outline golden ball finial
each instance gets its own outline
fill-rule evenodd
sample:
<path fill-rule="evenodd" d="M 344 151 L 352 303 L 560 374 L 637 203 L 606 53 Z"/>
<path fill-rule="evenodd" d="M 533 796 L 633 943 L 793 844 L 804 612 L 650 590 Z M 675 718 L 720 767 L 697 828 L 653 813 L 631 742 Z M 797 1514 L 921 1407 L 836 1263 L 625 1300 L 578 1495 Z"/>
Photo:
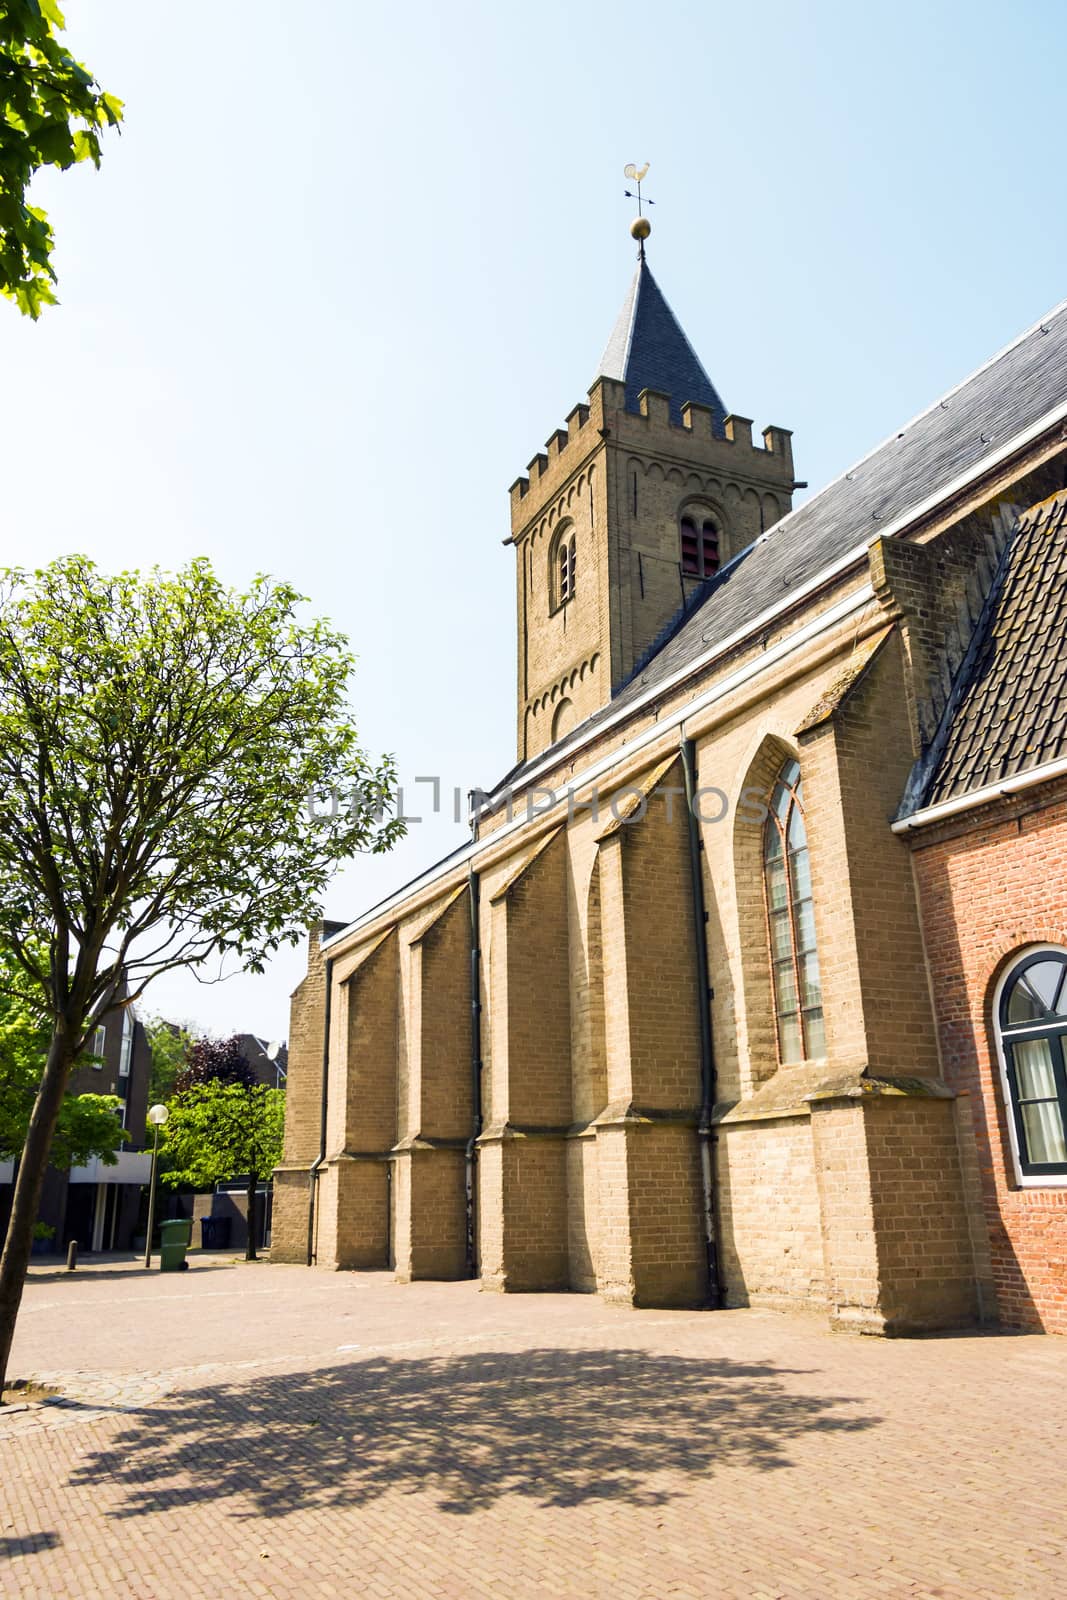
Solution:
<path fill-rule="evenodd" d="M 651 225 L 649 219 L 643 216 L 639 216 L 632 221 L 629 232 L 634 239 L 642 242 L 648 238 L 651 232 Z"/>

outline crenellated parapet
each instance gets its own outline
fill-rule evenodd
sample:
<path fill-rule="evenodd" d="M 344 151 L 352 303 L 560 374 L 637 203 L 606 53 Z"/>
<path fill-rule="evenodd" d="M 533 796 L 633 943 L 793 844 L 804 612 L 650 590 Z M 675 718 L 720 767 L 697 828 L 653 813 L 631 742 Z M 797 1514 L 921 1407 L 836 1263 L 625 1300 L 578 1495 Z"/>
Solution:
<path fill-rule="evenodd" d="M 716 429 L 714 412 L 707 406 L 687 401 L 680 405 L 681 422 L 672 419 L 672 396 L 649 388 L 640 392 L 638 412 L 627 410 L 625 384 L 601 376 L 589 390 L 589 403 L 576 406 L 566 418 L 566 427 L 555 430 L 510 489 L 512 536 L 517 540 L 552 499 L 608 439 L 629 449 L 696 465 L 731 480 L 772 486 L 781 493 L 791 494 L 795 482 L 790 430 L 770 425 L 761 432 L 762 443 L 753 442 L 753 419 L 728 413 L 721 432 Z"/>

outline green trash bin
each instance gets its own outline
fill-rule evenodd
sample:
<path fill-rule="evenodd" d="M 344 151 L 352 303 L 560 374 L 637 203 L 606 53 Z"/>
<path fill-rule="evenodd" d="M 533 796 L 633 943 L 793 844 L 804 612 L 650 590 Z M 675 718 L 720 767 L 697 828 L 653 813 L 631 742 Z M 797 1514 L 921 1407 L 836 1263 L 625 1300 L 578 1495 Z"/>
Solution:
<path fill-rule="evenodd" d="M 165 1272 L 187 1270 L 186 1252 L 191 1242 L 192 1224 L 189 1219 L 175 1219 L 161 1222 L 159 1226 L 160 1236 L 160 1270 Z"/>

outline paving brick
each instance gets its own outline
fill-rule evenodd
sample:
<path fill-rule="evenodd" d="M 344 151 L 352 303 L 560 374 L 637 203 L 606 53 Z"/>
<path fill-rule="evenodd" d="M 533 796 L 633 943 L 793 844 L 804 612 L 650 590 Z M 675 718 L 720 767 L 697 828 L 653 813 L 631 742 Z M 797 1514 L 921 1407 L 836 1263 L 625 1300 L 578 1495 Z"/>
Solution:
<path fill-rule="evenodd" d="M 217 1600 L 218 1595 L 520 1596 L 723 1597 L 727 1600 L 928 1597 L 1057 1600 L 1063 1591 L 1066 1442 L 1055 1403 L 1067 1376 L 1067 1343 L 1052 1337 L 980 1334 L 914 1341 L 871 1340 L 825 1332 L 815 1318 L 758 1311 L 626 1311 L 585 1295 L 487 1295 L 472 1282 L 395 1284 L 387 1273 L 321 1273 L 279 1264 L 222 1265 L 218 1257 L 173 1280 L 127 1265 L 31 1276 L 15 1346 L 14 1374 L 48 1373 L 65 1388 L 66 1403 L 0 1414 L 0 1594 L 13 1596 L 129 1594 L 139 1600 Z"/>

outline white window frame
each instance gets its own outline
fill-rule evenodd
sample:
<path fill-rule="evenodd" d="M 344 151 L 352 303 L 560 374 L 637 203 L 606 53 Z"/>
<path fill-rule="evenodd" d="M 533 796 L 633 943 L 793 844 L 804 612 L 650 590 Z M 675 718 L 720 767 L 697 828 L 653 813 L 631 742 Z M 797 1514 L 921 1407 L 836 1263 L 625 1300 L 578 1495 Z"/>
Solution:
<path fill-rule="evenodd" d="M 1007 1068 L 1007 1061 L 1000 1024 L 1001 1002 L 1005 988 L 1023 960 L 1034 955 L 1053 954 L 1062 958 L 1067 956 L 1067 947 L 1048 943 L 1036 943 L 1020 947 L 1012 953 L 996 985 L 992 1001 L 991 1019 L 994 1035 L 1003 1103 L 1010 1142 L 1014 1181 L 1021 1188 L 1067 1188 L 1067 1174 L 1027 1174 L 1023 1173 L 1014 1105 Z"/>
<path fill-rule="evenodd" d="M 99 1058 L 103 1058 L 106 1048 L 107 1030 L 105 1025 L 101 1024 L 95 1029 L 90 1046 L 90 1053 Z M 91 1063 L 94 1070 L 103 1071 L 103 1059 L 97 1059 Z"/>
<path fill-rule="evenodd" d="M 123 1013 L 123 1023 L 120 1047 L 118 1072 L 120 1077 L 128 1077 L 130 1072 L 133 1048 L 135 1021 L 131 1011 L 128 1007 Z"/>

